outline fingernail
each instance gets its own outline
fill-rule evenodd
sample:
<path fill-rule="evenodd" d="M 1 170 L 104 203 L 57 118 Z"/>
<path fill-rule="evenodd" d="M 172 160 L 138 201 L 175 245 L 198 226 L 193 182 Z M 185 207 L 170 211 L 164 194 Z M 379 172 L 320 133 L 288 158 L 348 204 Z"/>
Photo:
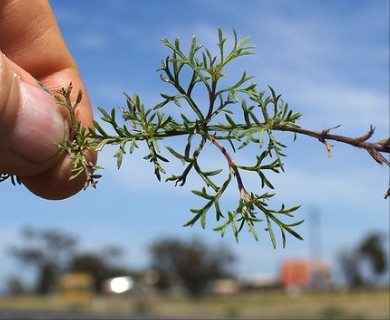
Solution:
<path fill-rule="evenodd" d="M 26 82 L 20 80 L 21 106 L 12 136 L 11 141 L 10 148 L 12 152 L 32 162 L 41 162 L 49 159 L 60 152 L 56 144 L 64 141 L 66 136 L 67 130 L 66 121 L 64 117 L 52 96 L 42 89 Z"/>

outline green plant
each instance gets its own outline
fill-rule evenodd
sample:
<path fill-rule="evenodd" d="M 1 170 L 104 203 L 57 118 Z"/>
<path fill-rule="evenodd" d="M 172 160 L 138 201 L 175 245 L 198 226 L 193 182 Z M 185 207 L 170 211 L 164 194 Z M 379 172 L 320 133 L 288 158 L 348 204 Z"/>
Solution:
<path fill-rule="evenodd" d="M 230 226 L 237 240 L 240 231 L 246 226 L 257 240 L 256 224 L 263 222 L 275 248 L 276 244 L 274 228 L 279 227 L 284 247 L 286 242 L 286 232 L 301 240 L 303 238 L 293 229 L 304 220 L 287 223 L 282 219 L 291 218 L 299 206 L 288 208 L 283 204 L 277 208 L 271 208 L 270 201 L 275 195 L 269 173 L 280 173 L 284 171 L 283 161 L 286 145 L 275 137 L 274 131 L 286 131 L 298 135 L 306 135 L 316 138 L 325 145 L 329 156 L 333 156 L 329 139 L 364 149 L 379 163 L 389 165 L 388 161 L 381 153 L 390 153 L 390 138 L 372 143 L 367 141 L 375 133 L 372 126 L 367 134 L 356 138 L 352 138 L 331 134 L 336 127 L 317 132 L 301 128 L 297 123 L 302 114 L 292 111 L 271 86 L 267 91 L 258 91 L 256 84 L 250 82 L 253 78 L 245 73 L 232 84 L 226 84 L 224 72 L 225 67 L 240 57 L 252 54 L 254 47 L 249 45 L 250 37 L 239 40 L 235 31 L 233 43 L 229 48 L 227 40 L 220 29 L 218 35 L 218 55 L 214 56 L 208 49 L 201 46 L 193 36 L 188 54 L 182 50 L 178 37 L 173 43 L 164 38 L 163 43 L 172 53 L 162 61 L 161 80 L 173 88 L 175 93 L 161 93 L 162 101 L 153 107 L 145 107 L 138 95 L 131 97 L 126 94 L 127 108 L 120 108 L 121 116 L 118 120 L 116 108 L 109 112 L 99 106 L 102 116 L 101 120 L 113 127 L 111 132 L 106 131 L 99 122 L 95 121 L 93 129 L 82 128 L 76 118 L 74 111 L 81 99 L 81 91 L 74 105 L 69 99 L 72 86 L 57 91 L 57 103 L 67 107 L 71 116 L 72 134 L 70 140 L 59 147 L 72 155 L 74 162 L 73 178 L 83 173 L 87 174 L 86 186 L 95 186 L 100 175 L 93 173 L 98 167 L 88 162 L 84 156 L 85 150 L 93 148 L 101 150 L 107 145 L 118 145 L 118 151 L 114 154 L 119 169 L 126 152 L 133 153 L 142 141 L 147 145 L 148 153 L 144 158 L 152 163 L 158 181 L 165 174 L 164 163 L 169 162 L 168 155 L 179 160 L 183 166 L 182 170 L 164 179 L 183 187 L 193 172 L 201 178 L 204 186 L 191 192 L 204 200 L 204 205 L 199 208 L 191 209 L 193 216 L 184 226 L 191 226 L 199 222 L 204 229 L 208 215 L 213 211 L 220 225 L 214 229 L 223 235 Z M 226 161 L 227 171 L 220 167 L 207 169 L 201 161 L 201 157 L 210 144 L 217 149 Z M 221 208 L 221 200 L 228 187 L 235 183 L 238 190 L 236 209 L 226 211 Z M 231 155 L 245 152 L 249 146 L 257 146 L 260 150 L 253 164 L 239 164 Z M 258 175 L 261 192 L 247 190 L 242 176 L 242 172 L 251 172 Z M 180 147 L 176 144 L 166 145 L 171 138 L 183 138 L 184 146 Z M 173 105 L 179 108 L 180 113 L 176 116 L 171 111 L 162 112 Z M 207 105 L 203 105 L 198 96 L 208 97 Z M 11 178 L 15 182 L 13 177 L 2 174 L 0 180 Z"/>

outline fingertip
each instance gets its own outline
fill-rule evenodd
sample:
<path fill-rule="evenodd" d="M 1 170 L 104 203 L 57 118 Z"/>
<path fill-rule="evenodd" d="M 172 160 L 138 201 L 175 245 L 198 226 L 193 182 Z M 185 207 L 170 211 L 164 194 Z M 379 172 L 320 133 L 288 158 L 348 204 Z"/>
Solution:
<path fill-rule="evenodd" d="M 62 200 L 70 197 L 78 193 L 84 188 L 87 177 L 87 175 L 83 172 L 75 178 L 71 178 L 73 173 L 74 166 L 73 161 L 69 155 L 66 155 L 56 166 L 42 173 L 33 176 L 25 177 L 20 177 L 21 181 L 31 192 L 40 197 L 49 200 Z M 96 163 L 97 152 L 90 150 L 86 156 L 92 163 Z"/>

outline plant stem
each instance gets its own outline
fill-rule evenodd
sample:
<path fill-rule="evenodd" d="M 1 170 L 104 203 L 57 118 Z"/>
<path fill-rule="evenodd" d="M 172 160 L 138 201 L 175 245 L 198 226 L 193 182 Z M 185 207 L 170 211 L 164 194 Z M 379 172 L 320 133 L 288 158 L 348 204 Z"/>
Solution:
<path fill-rule="evenodd" d="M 225 157 L 229 165 L 229 166 L 233 171 L 237 181 L 237 185 L 241 196 L 243 199 L 248 200 L 249 196 L 248 192 L 246 190 L 244 185 L 236 162 L 235 161 L 227 151 L 225 147 L 217 140 L 212 136 L 208 136 L 209 140 L 218 148 Z"/>
<path fill-rule="evenodd" d="M 366 141 L 374 134 L 375 129 L 371 125 L 369 132 L 363 136 L 356 138 L 352 138 L 344 136 L 331 134 L 328 132 L 332 129 L 327 129 L 320 132 L 310 130 L 298 127 L 293 126 L 280 122 L 278 123 L 274 123 L 272 127 L 273 130 L 286 131 L 300 134 L 317 138 L 324 144 L 327 140 L 331 140 L 341 142 L 355 147 L 364 149 L 380 164 L 386 163 L 384 164 L 390 165 L 389 161 L 384 157 L 379 152 L 390 153 L 390 139 L 387 139 L 382 142 L 370 142 Z"/>

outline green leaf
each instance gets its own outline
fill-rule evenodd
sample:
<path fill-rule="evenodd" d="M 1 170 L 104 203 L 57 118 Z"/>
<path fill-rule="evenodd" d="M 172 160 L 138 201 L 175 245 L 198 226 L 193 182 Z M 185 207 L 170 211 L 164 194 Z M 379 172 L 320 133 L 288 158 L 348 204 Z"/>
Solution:
<path fill-rule="evenodd" d="M 185 156 L 181 154 L 171 147 L 170 146 L 166 146 L 167 150 L 174 156 L 182 161 L 183 165 L 185 162 Z"/>
<path fill-rule="evenodd" d="M 267 229 L 266 230 L 268 231 L 271 241 L 272 244 L 275 250 L 276 247 L 276 241 L 272 226 L 271 222 L 268 216 L 266 216 L 267 225 Z"/>
<path fill-rule="evenodd" d="M 225 117 L 227 121 L 228 121 L 232 128 L 236 128 L 237 126 L 236 124 L 231 117 L 227 114 L 225 114 Z"/>

